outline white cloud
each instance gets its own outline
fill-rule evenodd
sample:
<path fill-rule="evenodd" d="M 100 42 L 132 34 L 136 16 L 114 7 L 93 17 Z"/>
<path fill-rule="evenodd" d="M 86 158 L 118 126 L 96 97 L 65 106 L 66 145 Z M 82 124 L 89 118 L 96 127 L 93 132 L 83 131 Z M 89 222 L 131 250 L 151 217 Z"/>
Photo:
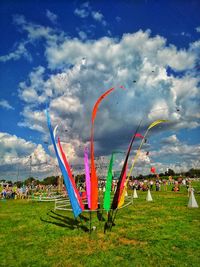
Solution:
<path fill-rule="evenodd" d="M 162 143 L 171 144 L 178 144 L 179 142 L 179 141 L 176 135 L 174 134 L 168 137 L 163 139 L 162 142 Z"/>
<path fill-rule="evenodd" d="M 107 25 L 106 20 L 105 22 L 103 14 L 97 11 L 92 11 L 91 16 L 92 14 L 93 19 L 99 22 L 101 22 L 105 27 Z"/>
<path fill-rule="evenodd" d="M 20 25 L 26 24 L 26 20 L 24 16 L 22 15 L 16 14 L 14 15 L 13 16 L 13 20 L 14 24 L 21 26 Z"/>
<path fill-rule="evenodd" d="M 138 161 L 137 166 L 138 164 L 142 165 L 146 164 L 150 164 L 150 160 L 149 156 L 148 156 L 146 151 L 141 151 L 138 157 Z M 135 159 L 131 160 L 134 161 L 134 160 Z"/>
<path fill-rule="evenodd" d="M 46 13 L 46 15 L 49 20 L 54 24 L 58 23 L 57 22 L 57 20 L 58 16 L 49 10 L 47 8 Z"/>
<path fill-rule="evenodd" d="M 170 127 L 177 129 L 198 127 L 200 115 L 199 110 L 199 77 L 193 69 L 199 57 L 199 40 L 189 45 L 189 49 L 180 49 L 171 45 L 167 45 L 166 39 L 161 36 L 152 37 L 150 31 L 140 31 L 130 34 L 125 34 L 119 39 L 106 37 L 95 40 L 87 40 L 87 35 L 84 35 L 85 31 L 78 30 L 80 39 L 67 37 L 64 33 L 56 31 L 50 28 L 28 22 L 22 17 L 17 17 L 15 21 L 28 35 L 28 40 L 33 43 L 39 39 L 44 41 L 45 54 L 49 69 L 40 66 L 32 71 L 26 81 L 22 81 L 19 85 L 19 96 L 24 101 L 25 107 L 21 114 L 23 119 L 18 125 L 48 134 L 43 108 L 49 102 L 52 125 L 59 124 L 63 142 L 69 143 L 73 140 L 78 140 L 82 143 L 88 142 L 90 135 L 90 124 L 92 108 L 99 95 L 112 86 L 116 84 L 116 89 L 100 106 L 95 123 L 95 154 L 108 154 L 115 148 L 125 148 L 136 125 L 143 118 L 143 127 L 147 126 L 153 120 L 166 118 L 173 122 Z M 80 7 L 96 15 L 96 21 L 104 19 L 102 14 L 91 9 L 88 4 Z M 173 135 L 168 141 L 177 144 Z M 119 89 L 119 85 L 124 85 L 126 90 Z M 176 109 L 177 105 L 181 109 L 178 113 Z M 172 70 L 169 73 L 168 66 Z M 68 132 L 64 131 L 67 127 Z"/>
<path fill-rule="evenodd" d="M 56 163 L 54 158 L 50 157 L 45 151 L 41 144 L 37 145 L 36 144 L 19 137 L 6 133 L 0 132 L 0 169 L 1 169 L 0 173 L 0 177 L 13 180 L 21 179 L 20 180 L 32 175 L 40 177 L 44 177 L 50 173 L 53 173 L 55 168 Z"/>
<path fill-rule="evenodd" d="M 46 96 L 43 92 L 44 81 L 43 80 L 43 75 L 45 70 L 43 67 L 39 66 L 33 71 L 29 74 L 29 82 L 21 82 L 19 85 L 19 95 L 21 99 L 28 103 L 33 103 L 33 104 L 37 102 L 41 103 L 45 101 L 46 100 Z"/>
<path fill-rule="evenodd" d="M 58 135 L 60 138 L 62 147 L 65 154 L 68 162 L 70 165 L 73 172 L 73 174 L 84 173 L 84 166 L 83 151 L 86 144 L 85 144 L 78 139 L 74 138 L 73 140 L 72 138 L 65 142 L 63 136 L 62 130 L 59 126 L 58 131 Z M 49 145 L 48 148 L 50 152 L 51 155 L 55 155 L 55 151 L 54 150 L 53 145 Z"/>
<path fill-rule="evenodd" d="M 10 53 L 6 55 L 0 56 L 0 62 L 6 62 L 12 60 L 16 61 L 17 60 L 21 58 L 22 57 L 26 58 L 28 61 L 32 61 L 32 57 L 25 47 L 26 43 L 19 43 L 17 47 L 14 52 L 10 52 Z"/>
<path fill-rule="evenodd" d="M 78 9 L 80 8 L 76 8 L 74 12 L 74 14 L 80 17 L 81 18 L 85 18 L 89 16 L 89 14 L 88 10 L 87 10 L 83 8 Z"/>
<path fill-rule="evenodd" d="M 193 68 L 195 64 L 195 55 L 192 54 L 185 50 L 183 50 L 177 51 L 176 47 L 175 46 L 171 46 L 168 48 L 166 48 L 162 50 L 158 51 L 158 61 L 163 62 L 164 62 L 169 66 L 175 70 L 180 71 Z"/>
<path fill-rule="evenodd" d="M 1 99 L 0 100 L 0 107 L 4 108 L 8 110 L 14 110 L 14 108 L 9 104 L 7 100 Z"/>
<path fill-rule="evenodd" d="M 120 16 L 116 16 L 116 18 L 115 18 L 118 23 L 121 22 L 121 17 Z"/>
<path fill-rule="evenodd" d="M 199 168 L 199 162 L 200 144 L 190 145 L 180 141 L 175 134 L 170 136 L 161 140 L 162 145 L 158 150 L 158 146 L 154 150 L 151 144 L 148 156 L 146 156 L 145 148 L 142 149 L 141 154 L 141 158 L 139 157 L 136 163 L 133 171 L 133 175 L 136 175 L 140 173 L 145 174 L 150 174 L 150 169 L 153 165 L 156 169 L 157 173 L 166 172 L 168 168 L 172 169 L 175 171 L 180 173 L 185 172 L 192 168 Z"/>
<path fill-rule="evenodd" d="M 176 155 L 176 157 L 178 156 L 182 158 L 182 160 L 187 158 L 188 157 L 199 157 L 200 149 L 200 145 L 190 145 L 184 144 L 180 142 L 179 143 L 177 142 L 175 146 L 175 144 L 171 144 L 163 146 L 163 148 L 157 152 L 155 152 L 154 156 L 157 155 Z"/>
<path fill-rule="evenodd" d="M 78 33 L 80 37 L 82 40 L 86 40 L 87 38 L 87 34 L 83 31 L 79 31 Z"/>
<path fill-rule="evenodd" d="M 196 30 L 199 34 L 200 30 L 200 26 L 198 27 L 196 27 Z"/>
<path fill-rule="evenodd" d="M 14 135 L 9 135 L 11 134 L 1 132 L 0 135 L 0 147 L 1 161 L 5 161 L 5 163 L 9 163 L 10 155 L 11 157 L 16 156 L 24 156 L 32 152 L 36 145 L 30 142 L 18 137 Z"/>
<path fill-rule="evenodd" d="M 31 22 L 27 22 L 24 16 L 20 15 L 14 15 L 13 18 L 14 25 L 15 23 L 21 32 L 22 30 L 27 33 L 27 39 L 26 43 L 30 43 L 33 44 L 36 40 L 40 39 L 44 39 L 47 43 L 47 44 L 52 45 L 56 43 L 57 42 L 62 41 L 64 37 L 64 33 L 63 32 L 56 29 L 54 29 L 50 27 L 46 27 L 42 25 L 36 24 Z"/>
<path fill-rule="evenodd" d="M 58 45 L 46 45 L 46 55 L 49 66 L 52 70 L 58 70 L 57 74 L 50 75 L 44 79 L 45 68 L 39 67 L 32 72 L 29 76 L 29 80 L 20 84 L 20 97 L 29 105 L 35 105 L 34 112 L 37 111 L 37 106 L 42 103 L 49 102 L 52 109 L 53 116 L 57 121 L 58 114 L 65 119 L 68 117 L 68 121 L 71 127 L 75 127 L 75 131 L 79 132 L 80 138 L 88 138 L 88 129 L 92 107 L 96 99 L 105 89 L 110 87 L 114 84 L 123 85 L 128 89 L 124 92 L 118 90 L 106 101 L 98 115 L 97 128 L 97 133 L 98 137 L 103 136 L 108 129 L 112 129 L 111 132 L 118 131 L 124 127 L 131 128 L 130 121 L 133 121 L 133 113 L 135 123 L 141 119 L 145 114 L 148 114 L 148 118 L 145 123 L 147 124 L 154 119 L 161 118 L 166 118 L 173 122 L 175 128 L 196 127 L 199 125 L 198 119 L 198 102 L 197 104 L 199 78 L 189 71 L 195 61 L 196 51 L 193 47 L 183 51 L 171 46 L 166 46 L 166 40 L 160 36 L 151 37 L 149 32 L 139 31 L 133 34 L 124 34 L 120 40 L 106 37 L 95 41 L 88 40 L 83 42 L 77 39 L 66 39 Z M 175 72 L 180 64 L 179 69 L 185 70 L 185 74 L 181 77 L 177 77 L 167 72 L 167 65 L 173 68 L 173 64 L 169 63 L 169 58 L 175 55 L 179 60 L 179 53 L 181 59 L 179 63 L 174 67 Z M 33 122 L 29 123 L 29 117 L 23 112 L 25 121 L 20 124 L 25 126 L 28 125 L 35 128 L 36 126 Z M 182 65 L 182 52 L 186 60 Z M 74 104 L 69 106 L 71 99 L 75 99 Z M 38 129 L 43 130 L 44 126 L 40 124 Z M 180 112 L 175 111 L 178 105 L 180 108 Z M 70 109 L 74 106 L 74 112 Z M 30 107 L 30 113 L 34 110 Z M 190 107 L 187 105 L 190 100 Z M 75 104 L 75 102 L 78 106 L 78 110 Z M 137 108 L 137 114 L 134 112 Z"/>
<path fill-rule="evenodd" d="M 21 33 L 23 31 L 27 33 L 27 37 L 26 41 L 19 42 L 15 44 L 12 50 L 14 50 L 13 51 L 5 55 L 1 55 L 0 58 L 0 62 L 6 62 L 12 60 L 16 61 L 17 60 L 21 59 L 22 57 L 28 60 L 28 61 L 32 61 L 32 55 L 28 52 L 27 47 L 27 45 L 32 44 L 38 39 L 44 39 L 48 44 L 52 44 L 57 42 L 61 40 L 63 40 L 63 32 L 61 31 L 55 30 L 49 27 L 44 27 L 44 26 L 32 23 L 26 21 L 25 17 L 22 15 L 13 15 L 13 21 L 14 23 L 18 28 Z M 55 17 L 56 15 L 47 10 L 47 14 L 48 18 L 55 22 Z"/>
<path fill-rule="evenodd" d="M 79 99 L 75 97 L 65 96 L 61 96 L 63 97 L 59 97 L 51 101 L 50 105 L 51 111 L 52 109 L 55 113 L 56 112 L 61 115 L 62 114 L 68 114 L 76 112 L 80 112 L 82 108 L 81 104 Z"/>
<path fill-rule="evenodd" d="M 181 35 L 187 37 L 191 37 L 191 34 L 186 32 L 181 32 Z"/>
<path fill-rule="evenodd" d="M 100 21 L 104 20 L 103 19 L 103 14 L 99 12 L 95 11 L 92 12 L 92 16 L 95 20 Z"/>
<path fill-rule="evenodd" d="M 34 110 L 32 107 L 26 106 L 22 112 L 21 115 L 23 116 L 24 120 L 23 122 L 19 122 L 18 125 L 18 126 L 23 127 L 27 127 L 33 130 L 35 130 L 39 132 L 45 133 L 47 130 L 45 113 L 44 110 Z"/>
<path fill-rule="evenodd" d="M 75 15 L 81 17 L 79 18 L 83 18 L 83 19 L 89 16 L 91 16 L 95 21 L 99 22 L 104 26 L 108 25 L 107 24 L 107 23 L 104 18 L 104 15 L 100 12 L 92 9 L 92 8 L 89 3 L 90 2 L 87 2 L 83 4 L 79 7 L 81 8 L 76 8 L 74 12 Z"/>

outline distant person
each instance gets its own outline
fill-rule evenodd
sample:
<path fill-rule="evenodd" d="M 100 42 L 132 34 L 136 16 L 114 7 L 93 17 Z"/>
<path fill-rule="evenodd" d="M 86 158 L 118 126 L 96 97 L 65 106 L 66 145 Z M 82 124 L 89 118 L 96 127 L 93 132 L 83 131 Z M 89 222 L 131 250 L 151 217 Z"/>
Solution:
<path fill-rule="evenodd" d="M 154 189 L 153 188 L 153 184 L 154 184 L 153 180 L 150 180 L 149 185 L 150 183 L 150 190 Z"/>
<path fill-rule="evenodd" d="M 165 180 L 163 180 L 164 191 L 167 191 L 167 181 Z"/>
<path fill-rule="evenodd" d="M 156 180 L 156 191 L 159 191 L 160 189 L 160 185 L 159 180 Z"/>

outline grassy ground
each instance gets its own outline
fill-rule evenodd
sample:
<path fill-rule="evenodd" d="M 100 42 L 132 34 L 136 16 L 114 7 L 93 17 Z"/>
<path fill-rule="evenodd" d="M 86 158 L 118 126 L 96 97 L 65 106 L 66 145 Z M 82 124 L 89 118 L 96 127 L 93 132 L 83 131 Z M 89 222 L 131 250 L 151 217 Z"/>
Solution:
<path fill-rule="evenodd" d="M 152 191 L 153 202 L 146 202 L 146 192 L 138 192 L 139 198 L 134 200 L 134 204 L 118 212 L 116 220 L 116 226 L 113 227 L 111 232 L 103 233 L 103 229 L 104 223 L 97 222 L 95 213 L 93 216 L 93 223 L 98 229 L 90 234 L 84 230 L 89 227 L 88 214 L 84 213 L 82 219 L 82 225 L 75 222 L 71 213 L 62 211 L 54 211 L 54 203 L 42 203 L 23 200 L 12 200 L 0 201 L 0 266 L 68 266 L 172 266 L 200 266 L 200 209 L 191 209 L 187 208 L 188 200 L 186 189 L 181 189 L 181 192 L 156 192 Z M 200 191 L 200 183 L 193 184 L 197 191 Z M 200 194 L 195 194 L 196 200 L 200 205 Z"/>

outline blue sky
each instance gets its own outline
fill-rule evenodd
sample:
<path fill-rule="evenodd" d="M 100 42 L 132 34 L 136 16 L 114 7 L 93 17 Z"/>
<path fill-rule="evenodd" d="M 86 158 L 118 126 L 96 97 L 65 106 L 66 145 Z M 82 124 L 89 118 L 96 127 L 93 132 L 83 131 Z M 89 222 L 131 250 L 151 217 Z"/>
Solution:
<path fill-rule="evenodd" d="M 152 132 L 143 150 L 135 172 L 149 173 L 150 166 L 155 166 L 159 172 L 172 168 L 182 171 L 199 167 L 200 142 L 199 137 L 199 110 L 200 32 L 200 1 L 147 1 L 55 1 L 6 1 L 0 1 L 0 29 L 3 37 L 0 46 L 0 112 L 1 116 L 0 127 L 0 177 L 16 179 L 16 171 L 22 179 L 29 173 L 29 157 L 32 156 L 31 169 L 32 174 L 42 178 L 54 172 L 56 163 L 48 133 L 44 113 L 47 104 L 49 107 L 53 125 L 59 124 L 59 133 L 69 159 L 76 172 L 83 170 L 75 166 L 83 165 L 83 146 L 89 145 L 90 117 L 93 105 L 99 95 L 112 86 L 116 86 L 115 92 L 102 103 L 95 125 L 95 156 L 103 156 L 106 161 L 112 151 L 118 149 L 126 150 L 132 133 L 143 116 L 143 125 L 141 132 L 155 119 L 162 118 L 170 120 L 169 125 L 159 127 Z M 116 162 L 116 168 L 120 168 L 123 159 L 119 157 Z M 122 84 L 126 89 L 123 93 L 117 87 Z M 151 151 L 147 157 L 147 150 Z"/>

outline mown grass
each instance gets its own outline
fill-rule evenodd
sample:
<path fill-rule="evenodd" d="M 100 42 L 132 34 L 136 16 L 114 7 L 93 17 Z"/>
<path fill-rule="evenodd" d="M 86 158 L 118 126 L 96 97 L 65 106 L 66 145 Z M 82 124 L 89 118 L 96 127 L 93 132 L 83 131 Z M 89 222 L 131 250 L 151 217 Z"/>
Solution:
<path fill-rule="evenodd" d="M 139 198 L 134 200 L 133 205 L 118 211 L 115 223 L 116 223 L 111 232 L 103 233 L 104 223 L 97 220 L 94 213 L 92 225 L 96 225 L 97 229 L 90 234 L 84 230 L 89 227 L 89 215 L 84 213 L 82 219 L 82 223 L 76 222 L 70 212 L 58 211 L 54 211 L 54 203 L 35 202 L 24 200 L 12 200 L 0 201 L 0 220 L 1 224 L 0 231 L 0 266 L 56 266 L 139 266 L 200 266 L 200 209 L 191 209 L 187 208 L 188 200 L 186 189 L 182 188 L 180 192 L 163 191 L 159 192 L 152 191 L 153 202 L 146 202 L 146 192 L 138 192 Z M 200 183 L 193 184 L 197 192 L 200 191 Z M 200 194 L 195 194 L 196 200 L 200 205 Z"/>

